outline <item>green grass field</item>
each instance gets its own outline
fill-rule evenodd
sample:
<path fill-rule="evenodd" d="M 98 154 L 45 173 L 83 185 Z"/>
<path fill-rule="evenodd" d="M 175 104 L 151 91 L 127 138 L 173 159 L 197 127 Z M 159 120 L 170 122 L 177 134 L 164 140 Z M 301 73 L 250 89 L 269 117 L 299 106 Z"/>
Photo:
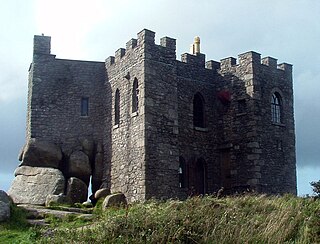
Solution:
<path fill-rule="evenodd" d="M 208 196 L 191 198 L 185 201 L 171 200 L 163 202 L 155 201 L 133 204 L 125 208 L 112 209 L 102 212 L 98 206 L 94 212 L 94 220 L 86 221 L 76 218 L 70 218 L 63 220 L 58 220 L 50 217 L 50 227 L 29 227 L 25 221 L 25 216 L 22 210 L 14 208 L 13 217 L 9 222 L 0 225 L 0 243 L 320 243 L 320 200 L 311 198 L 301 198 L 289 195 L 281 197 L 269 197 L 261 195 L 246 195 L 244 196 L 217 198 Z"/>

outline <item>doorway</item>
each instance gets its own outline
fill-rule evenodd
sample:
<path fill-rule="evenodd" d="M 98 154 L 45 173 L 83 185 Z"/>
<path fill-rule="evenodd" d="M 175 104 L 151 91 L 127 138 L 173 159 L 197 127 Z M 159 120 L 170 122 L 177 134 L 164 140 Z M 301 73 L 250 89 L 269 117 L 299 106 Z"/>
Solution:
<path fill-rule="evenodd" d="M 201 158 L 199 159 L 193 163 L 189 171 L 190 171 L 190 175 L 189 173 L 190 179 L 189 178 L 190 183 L 190 191 L 191 195 L 203 195 L 207 193 L 207 170 L 206 163 L 204 159 Z"/>

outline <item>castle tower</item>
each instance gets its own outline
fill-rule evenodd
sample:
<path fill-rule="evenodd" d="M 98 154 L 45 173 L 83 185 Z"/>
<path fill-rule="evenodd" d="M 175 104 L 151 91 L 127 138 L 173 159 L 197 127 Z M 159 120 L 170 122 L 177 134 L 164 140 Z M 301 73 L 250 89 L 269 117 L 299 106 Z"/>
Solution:
<path fill-rule="evenodd" d="M 200 37 L 195 37 L 191 52 L 182 54 L 181 61 L 176 59 L 176 40 L 169 37 L 161 37 L 159 45 L 155 43 L 155 32 L 144 29 L 137 34 L 137 39 L 132 39 L 127 42 L 125 48 L 120 48 L 104 62 L 100 62 L 60 59 L 51 53 L 51 38 L 46 36 L 34 36 L 33 60 L 29 70 L 28 108 L 27 115 L 27 142 L 34 139 L 42 140 L 61 151 L 61 156 L 54 166 L 59 170 L 67 182 L 74 177 L 82 181 L 84 188 L 88 187 L 91 178 L 93 192 L 100 188 L 106 188 L 113 192 L 124 192 L 129 202 L 142 201 L 152 198 L 165 199 L 178 197 L 182 199 L 194 195 L 213 194 L 223 188 L 225 193 L 242 192 L 247 190 L 275 194 L 291 193 L 296 194 L 295 134 L 293 110 L 292 65 L 284 63 L 278 65 L 276 59 L 270 57 L 262 58 L 260 54 L 252 51 L 241 54 L 236 58 L 230 57 L 217 61 L 210 60 L 206 62 L 205 54 L 200 53 Z M 35 166 L 24 160 L 21 165 Z M 79 165 L 86 165 L 80 170 L 76 170 Z M 37 166 L 44 167 L 41 161 Z M 68 182 L 67 190 L 71 187 Z"/>
<path fill-rule="evenodd" d="M 277 65 L 277 60 L 273 58 L 268 57 L 261 59 L 259 54 L 252 51 L 239 55 L 238 61 L 238 65 L 235 58 L 228 58 L 221 61 L 221 74 L 225 77 L 233 76 L 231 87 L 227 78 L 224 84 L 224 89 L 227 87 L 232 93 L 233 99 L 227 112 L 223 114 L 222 122 L 224 130 L 223 140 L 230 143 L 229 149 L 225 150 L 230 167 L 224 175 L 229 175 L 228 180 L 234 189 L 239 189 L 239 191 L 250 189 L 260 192 L 273 193 L 283 193 L 288 192 L 296 194 L 295 143 L 293 109 L 292 72 L 291 65 L 287 64 Z"/>
<path fill-rule="evenodd" d="M 51 54 L 51 36 L 34 36 L 33 59 L 29 69 L 27 123 L 26 144 L 32 139 L 35 139 L 56 145 L 61 149 L 63 155 L 63 159 L 57 163 L 58 167 L 63 173 L 66 179 L 75 176 L 80 177 L 89 188 L 90 176 L 92 179 L 93 191 L 97 190 L 100 186 L 102 182 L 103 160 L 102 142 L 105 140 L 103 131 L 104 125 L 97 122 L 102 120 L 109 113 L 109 109 L 104 106 L 106 98 L 102 92 L 104 88 L 105 76 L 105 67 L 104 62 L 97 62 L 61 59 L 56 58 L 56 55 Z M 86 172 L 78 173 L 71 172 L 70 158 L 74 158 L 80 152 L 83 157 L 87 169 Z M 101 172 L 97 172 L 98 168 Z"/>

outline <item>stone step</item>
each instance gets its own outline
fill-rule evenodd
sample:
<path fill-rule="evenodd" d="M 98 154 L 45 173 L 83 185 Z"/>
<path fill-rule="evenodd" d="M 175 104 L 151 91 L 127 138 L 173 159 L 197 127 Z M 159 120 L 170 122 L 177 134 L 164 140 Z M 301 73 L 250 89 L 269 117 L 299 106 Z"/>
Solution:
<path fill-rule="evenodd" d="M 50 226 L 50 224 L 44 219 L 27 219 L 27 222 L 31 225 L 35 226 L 39 226 L 43 227 L 46 226 Z"/>
<path fill-rule="evenodd" d="M 65 210 L 60 210 L 48 209 L 43 206 L 21 204 L 17 206 L 20 207 L 26 210 L 27 212 L 27 219 L 43 219 L 48 216 L 52 215 L 58 218 L 64 218 L 68 216 L 75 216 L 83 218 L 89 219 L 93 218 L 93 214 L 87 212 L 90 210 L 86 210 L 74 208 L 65 208 Z"/>

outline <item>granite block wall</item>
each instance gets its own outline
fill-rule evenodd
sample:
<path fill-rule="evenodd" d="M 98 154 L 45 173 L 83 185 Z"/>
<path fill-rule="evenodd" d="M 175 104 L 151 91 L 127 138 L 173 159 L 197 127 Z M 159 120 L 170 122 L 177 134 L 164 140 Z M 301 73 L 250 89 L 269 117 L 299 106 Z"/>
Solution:
<path fill-rule="evenodd" d="M 164 199 L 175 197 L 184 198 L 191 195 L 217 193 L 222 187 L 226 193 L 240 192 L 250 190 L 268 193 L 296 193 L 295 137 L 294 130 L 292 77 L 292 67 L 288 64 L 278 65 L 276 59 L 269 57 L 261 59 L 260 53 L 250 52 L 239 54 L 238 59 L 230 57 L 217 61 L 206 61 L 204 53 L 182 54 L 180 61 L 176 59 L 176 40 L 169 37 L 161 37 L 159 45 L 155 43 L 155 33 L 145 29 L 138 33 L 137 39 L 132 39 L 103 62 L 80 61 L 59 59 L 50 53 L 50 37 L 39 36 L 35 37 L 33 62 L 30 67 L 27 124 L 27 138 L 44 138 L 61 146 L 65 156 L 78 149 L 80 140 L 89 139 L 93 141 L 103 167 L 103 186 L 114 192 L 123 192 L 130 202 L 148 199 L 153 197 Z M 281 123 L 272 123 L 271 110 L 271 96 L 276 92 L 281 98 Z M 88 105 L 88 114 L 83 114 L 81 102 L 84 98 Z M 200 115 L 204 117 L 201 126 L 196 125 L 195 118 Z M 194 101 L 200 98 L 201 105 Z M 115 102 L 117 93 L 120 101 Z M 184 161 L 183 169 L 180 161 Z"/>

